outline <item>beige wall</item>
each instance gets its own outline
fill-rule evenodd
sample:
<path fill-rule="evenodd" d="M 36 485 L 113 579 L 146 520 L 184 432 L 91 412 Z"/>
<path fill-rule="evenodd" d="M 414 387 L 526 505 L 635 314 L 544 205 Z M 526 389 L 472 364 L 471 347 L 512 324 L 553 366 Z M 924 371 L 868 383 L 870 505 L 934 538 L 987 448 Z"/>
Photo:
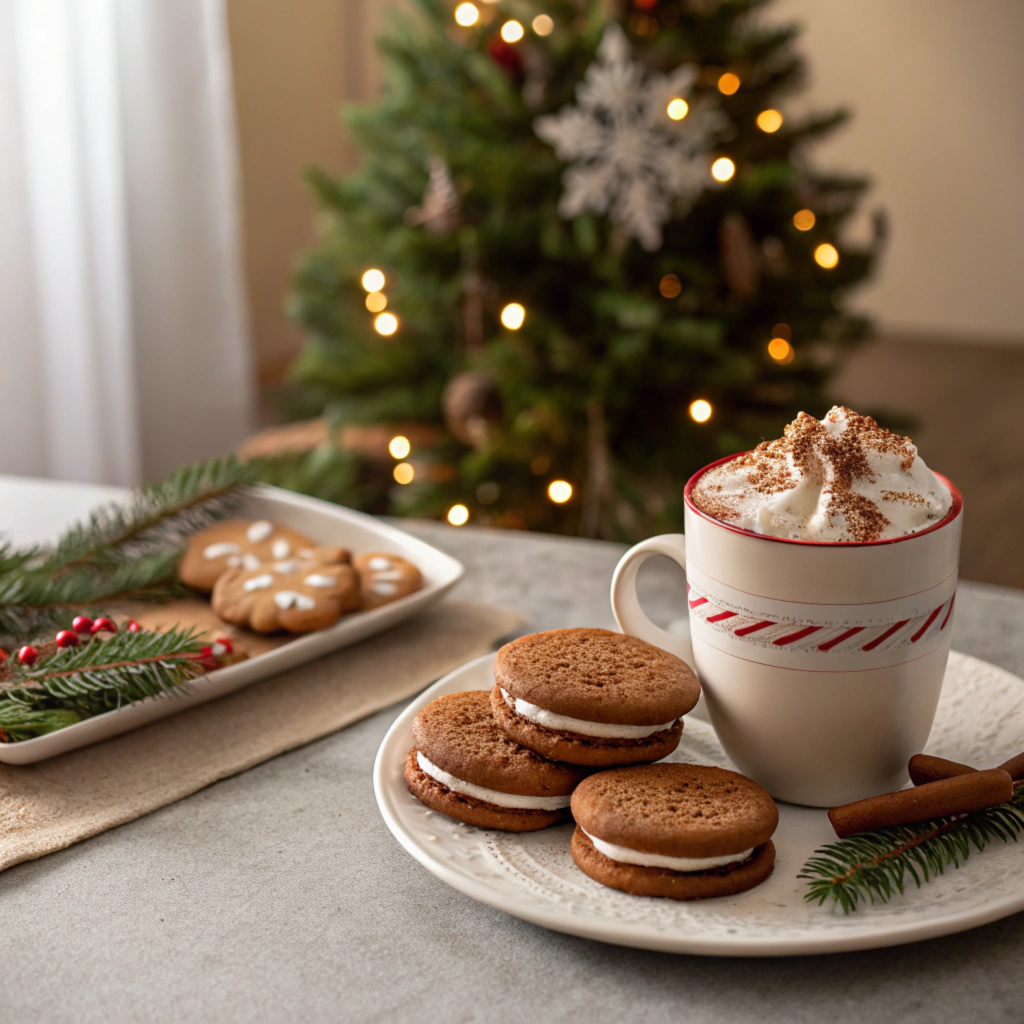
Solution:
<path fill-rule="evenodd" d="M 928 337 L 1024 341 L 1024 287 L 1021 283 L 1024 206 L 1021 196 L 1024 165 L 1024 81 L 1018 53 L 1024 34 L 1024 1 L 990 0 L 975 5 L 959 0 L 777 0 L 769 17 L 802 21 L 807 28 L 801 46 L 811 66 L 811 99 L 814 105 L 848 104 L 856 114 L 852 125 L 819 148 L 818 159 L 828 167 L 869 172 L 877 182 L 868 205 L 883 204 L 891 214 L 892 238 L 879 281 L 863 293 L 863 304 L 880 317 L 883 328 Z M 295 256 L 312 238 L 313 209 L 300 172 L 309 164 L 344 170 L 356 160 L 338 128 L 337 111 L 344 98 L 371 98 L 376 87 L 376 61 L 371 44 L 387 0 L 228 0 L 242 160 L 247 266 L 254 336 L 264 380 L 277 379 L 300 340 L 281 310 Z M 797 113 L 803 99 L 784 112 Z"/>

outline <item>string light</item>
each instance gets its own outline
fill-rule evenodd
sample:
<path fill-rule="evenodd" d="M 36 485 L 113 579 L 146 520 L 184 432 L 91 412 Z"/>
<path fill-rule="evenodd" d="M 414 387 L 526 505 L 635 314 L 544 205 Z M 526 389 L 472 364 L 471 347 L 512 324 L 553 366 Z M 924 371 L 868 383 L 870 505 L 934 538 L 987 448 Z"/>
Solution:
<path fill-rule="evenodd" d="M 415 475 L 415 471 L 413 465 L 407 462 L 401 462 L 394 467 L 393 474 L 395 481 L 401 485 L 406 485 L 412 482 Z"/>
<path fill-rule="evenodd" d="M 381 336 L 391 336 L 397 331 L 399 324 L 398 318 L 390 313 L 382 313 L 374 319 L 374 328 Z"/>
<path fill-rule="evenodd" d="M 411 444 L 407 437 L 401 435 L 397 435 L 390 440 L 388 450 L 392 457 L 399 460 L 403 460 L 408 457 L 411 451 Z"/>
<path fill-rule="evenodd" d="M 366 308 L 371 312 L 376 313 L 383 311 L 387 305 L 387 299 L 383 292 L 377 291 L 368 294 L 365 301 Z"/>
<path fill-rule="evenodd" d="M 739 88 L 741 83 L 739 77 L 735 74 L 731 72 L 725 72 L 718 80 L 718 89 L 723 95 L 730 96 L 736 93 Z"/>
<path fill-rule="evenodd" d="M 689 109 L 688 103 L 683 98 L 678 97 L 671 99 L 667 106 L 667 114 L 672 120 L 679 121 L 683 119 L 687 116 Z"/>
<path fill-rule="evenodd" d="M 518 303 L 510 303 L 503 308 L 500 315 L 501 322 L 508 330 L 518 330 L 524 324 L 526 312 L 524 307 Z"/>
<path fill-rule="evenodd" d="M 725 182 L 730 180 L 735 174 L 735 165 L 733 161 L 726 157 L 720 157 L 713 162 L 711 169 L 712 176 L 719 182 Z"/>
<path fill-rule="evenodd" d="M 447 521 L 454 526 L 460 526 L 465 525 L 469 518 L 469 510 L 464 504 L 456 504 L 450 508 L 447 514 Z"/>
<path fill-rule="evenodd" d="M 775 337 L 769 343 L 767 347 L 768 353 L 772 359 L 782 365 L 787 365 L 792 362 L 795 356 L 795 352 L 793 346 L 785 338 L 779 337 Z"/>
<path fill-rule="evenodd" d="M 774 133 L 780 128 L 783 122 L 783 116 L 778 110 L 772 109 L 767 109 L 758 114 L 756 121 L 757 127 L 766 133 Z"/>
<path fill-rule="evenodd" d="M 816 215 L 809 209 L 802 209 L 795 214 L 793 218 L 793 223 L 796 228 L 801 231 L 808 231 L 812 229 L 816 222 Z"/>
<path fill-rule="evenodd" d="M 524 29 L 521 23 L 515 20 L 509 20 L 503 24 L 500 33 L 503 40 L 507 43 L 512 44 L 517 42 L 523 38 L 524 34 Z"/>
<path fill-rule="evenodd" d="M 568 482 L 564 480 L 553 480 L 548 487 L 548 495 L 551 501 L 558 504 L 563 504 L 572 498 L 573 490 L 572 485 Z"/>
<path fill-rule="evenodd" d="M 553 31 L 554 23 L 551 17 L 546 14 L 539 14 L 533 19 L 532 24 L 533 31 L 538 35 L 543 37 L 548 35 Z"/>
<path fill-rule="evenodd" d="M 382 290 L 385 284 L 385 275 L 378 269 L 368 269 L 362 276 L 361 281 L 363 288 L 368 292 L 378 292 Z"/>
<path fill-rule="evenodd" d="M 788 324 L 782 323 L 778 323 L 773 327 L 772 334 L 772 338 L 780 338 L 786 341 L 792 341 L 792 332 Z"/>
<path fill-rule="evenodd" d="M 828 243 L 821 243 L 814 251 L 814 259 L 820 266 L 826 269 L 832 269 L 839 263 L 839 254 L 836 248 L 832 245 Z"/>
<path fill-rule="evenodd" d="M 454 17 L 457 24 L 463 27 L 469 27 L 477 23 L 479 19 L 479 11 L 475 4 L 468 2 L 463 2 L 456 7 L 454 13 Z"/>
<path fill-rule="evenodd" d="M 682 292 L 682 286 L 679 277 L 675 274 L 667 274 L 661 280 L 659 284 L 659 291 L 662 296 L 668 298 L 675 298 Z"/>
<path fill-rule="evenodd" d="M 691 403 L 689 407 L 689 414 L 694 421 L 698 423 L 702 423 L 706 422 L 711 418 L 713 410 L 711 404 L 707 401 L 703 399 L 698 399 Z"/>

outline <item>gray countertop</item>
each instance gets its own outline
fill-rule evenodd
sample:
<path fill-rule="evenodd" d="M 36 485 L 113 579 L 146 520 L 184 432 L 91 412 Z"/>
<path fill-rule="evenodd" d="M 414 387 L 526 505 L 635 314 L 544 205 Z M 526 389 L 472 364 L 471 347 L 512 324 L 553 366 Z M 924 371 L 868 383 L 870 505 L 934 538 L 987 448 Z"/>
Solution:
<path fill-rule="evenodd" d="M 392 707 L 341 732 L 199 792 L 189 799 L 64 851 L 0 873 L 5 982 L 0 1019 L 42 1021 L 173 1020 L 566 1021 L 809 1022 L 1012 1021 L 1024 1016 L 1024 978 L 1018 966 L 1024 943 L 1024 914 L 963 934 L 909 946 L 817 958 L 734 960 L 675 956 L 616 947 L 549 932 L 475 902 L 434 878 L 399 847 L 377 813 L 370 776 L 376 748 L 401 707 Z M 520 610 L 532 629 L 574 625 L 612 625 L 607 588 L 622 547 L 606 543 L 414 523 L 406 528 L 465 561 L 468 572 L 456 595 Z M 953 646 L 1024 676 L 1024 593 L 964 582 L 958 600 Z M 641 573 L 641 593 L 651 616 L 668 622 L 682 597 L 681 573 L 673 566 L 650 564 Z"/>

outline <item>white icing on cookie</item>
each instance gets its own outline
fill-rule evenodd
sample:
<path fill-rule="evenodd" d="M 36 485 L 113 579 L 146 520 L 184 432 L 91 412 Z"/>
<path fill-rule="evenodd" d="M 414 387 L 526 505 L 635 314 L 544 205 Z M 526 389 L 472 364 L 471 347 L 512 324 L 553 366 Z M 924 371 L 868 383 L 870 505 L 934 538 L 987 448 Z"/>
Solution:
<path fill-rule="evenodd" d="M 292 560 L 275 562 L 273 566 L 274 571 L 283 574 L 287 574 L 295 572 L 299 567 L 299 560 Z"/>
<path fill-rule="evenodd" d="M 240 566 L 242 563 L 242 558 L 237 555 L 230 555 L 227 560 L 227 565 L 232 568 Z"/>
<path fill-rule="evenodd" d="M 337 585 L 337 577 L 329 576 L 321 574 L 312 574 L 304 579 L 304 584 L 311 587 L 318 588 L 330 588 Z"/>
<path fill-rule="evenodd" d="M 314 598 L 296 591 L 286 591 L 278 591 L 274 596 L 274 602 L 279 609 L 286 610 L 294 607 L 300 610 L 305 611 L 313 610 L 316 606 L 316 602 Z"/>
<path fill-rule="evenodd" d="M 247 529 L 247 538 L 250 543 L 259 543 L 267 539 L 272 533 L 275 527 L 271 522 L 264 520 L 253 522 Z"/>
<path fill-rule="evenodd" d="M 259 558 L 255 555 L 251 553 L 246 553 L 241 556 L 242 566 L 248 571 L 253 571 L 259 569 L 262 564 Z"/>
<path fill-rule="evenodd" d="M 398 587 L 397 583 L 386 581 L 373 581 L 370 585 L 370 590 L 381 596 L 392 596 L 396 595 L 398 591 Z"/>
<path fill-rule="evenodd" d="M 368 563 L 369 569 L 375 571 L 384 571 L 392 569 L 392 563 L 389 559 L 378 556 L 370 559 Z"/>
<path fill-rule="evenodd" d="M 274 580 L 273 575 L 269 573 L 265 573 L 261 575 L 254 577 L 246 581 L 243 585 L 243 589 L 248 592 L 256 590 L 266 589 L 273 586 Z"/>
<path fill-rule="evenodd" d="M 291 545 L 285 538 L 279 538 L 272 543 L 272 555 L 275 560 L 282 560 L 287 558 L 291 553 Z"/>
<path fill-rule="evenodd" d="M 241 548 L 237 543 L 227 542 L 219 542 L 206 547 L 203 552 L 203 558 L 211 560 L 230 555 L 236 555 L 241 552 Z"/>

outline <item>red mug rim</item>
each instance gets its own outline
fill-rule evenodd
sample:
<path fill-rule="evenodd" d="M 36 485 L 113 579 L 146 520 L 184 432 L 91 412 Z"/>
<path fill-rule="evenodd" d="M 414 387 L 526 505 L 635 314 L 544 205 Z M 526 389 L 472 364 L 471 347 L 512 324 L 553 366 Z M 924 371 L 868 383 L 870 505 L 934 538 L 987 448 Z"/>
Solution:
<path fill-rule="evenodd" d="M 724 522 L 704 512 L 693 503 L 691 493 L 698 480 L 708 471 L 749 453 L 739 452 L 719 459 L 699 469 L 688 481 L 684 489 L 684 500 L 687 507 L 696 515 L 726 530 L 756 539 L 798 545 L 849 548 L 893 544 L 924 536 L 947 525 L 959 516 L 963 509 L 963 498 L 958 488 L 945 475 L 932 471 L 949 491 L 953 500 L 950 510 L 941 521 L 923 530 L 898 537 L 865 541 L 814 541 L 765 535 Z"/>

